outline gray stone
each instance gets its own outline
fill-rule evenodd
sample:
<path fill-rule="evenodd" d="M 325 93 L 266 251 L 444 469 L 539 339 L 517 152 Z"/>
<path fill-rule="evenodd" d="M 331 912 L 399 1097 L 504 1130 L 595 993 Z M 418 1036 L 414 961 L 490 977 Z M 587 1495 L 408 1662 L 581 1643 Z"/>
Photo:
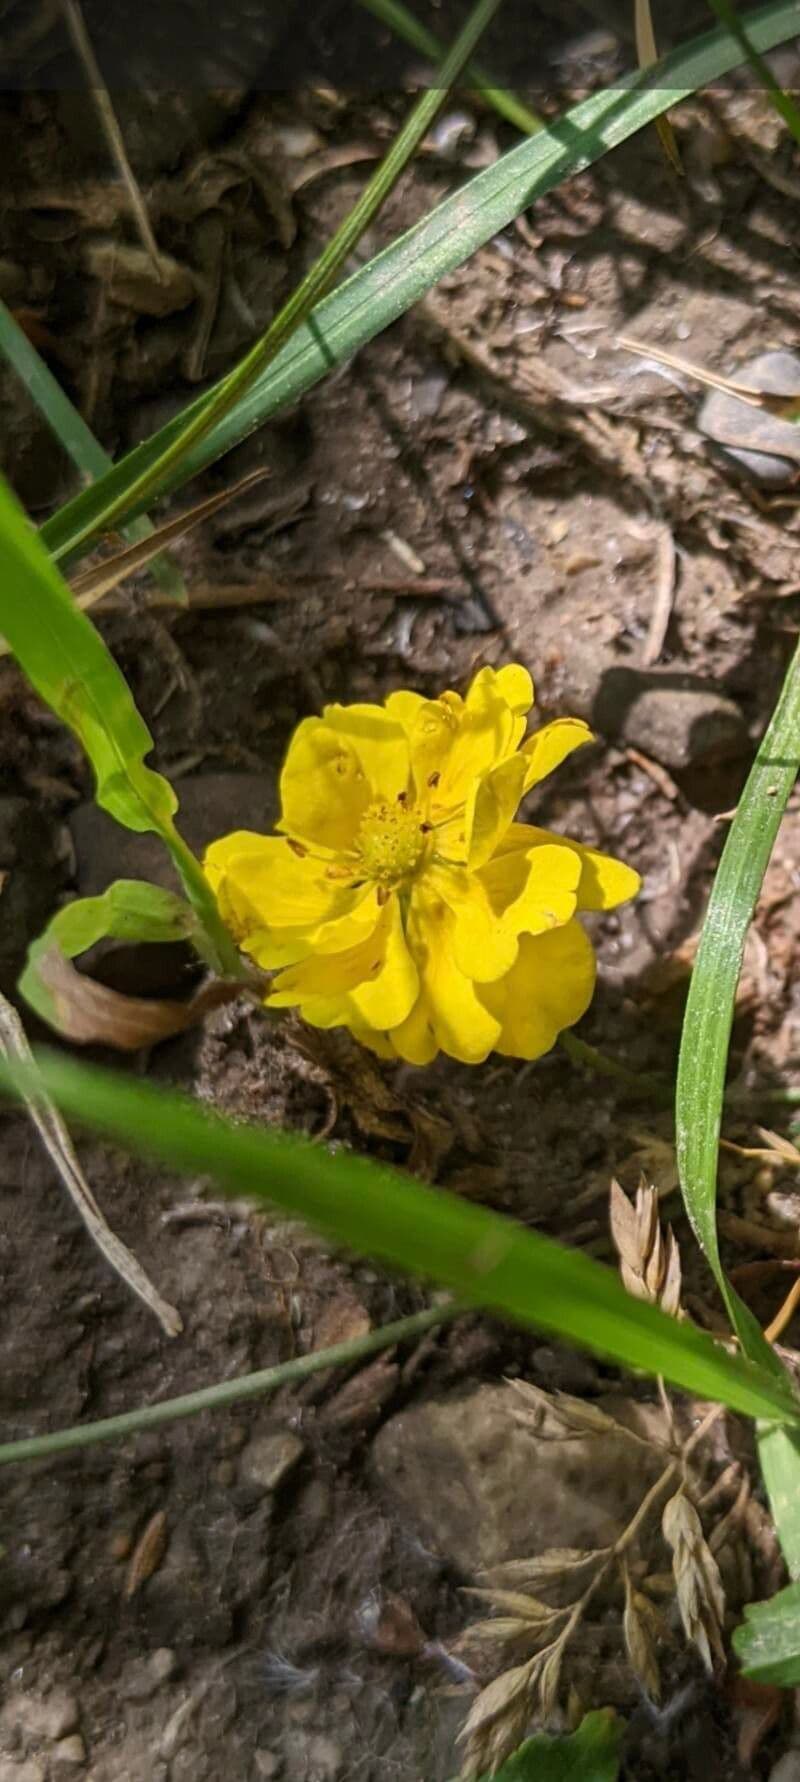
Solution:
<path fill-rule="evenodd" d="M 59 1740 L 52 1748 L 50 1755 L 51 1763 L 59 1768 L 65 1769 L 85 1764 L 87 1757 L 86 1748 L 82 1737 L 77 1733 Z"/>
<path fill-rule="evenodd" d="M 289 1430 L 279 1430 L 265 1435 L 255 1437 L 243 1450 L 240 1460 L 240 1471 L 242 1480 L 265 1491 L 275 1491 L 304 1453 L 304 1443 Z"/>
<path fill-rule="evenodd" d="M 382 1493 L 404 1528 L 415 1532 L 429 1550 L 467 1577 L 511 1558 L 527 1557 L 552 1547 L 597 1548 L 614 1542 L 664 1462 L 643 1444 L 612 1433 L 567 1442 L 543 1440 L 515 1423 L 513 1397 L 508 1387 L 484 1385 L 467 1394 L 410 1407 L 389 1419 L 372 1444 L 372 1464 Z M 626 1400 L 607 1399 L 599 1403 L 622 1422 L 651 1410 Z M 649 1433 L 657 1432 L 659 1414 L 654 1412 Z"/>
<path fill-rule="evenodd" d="M 63 1688 L 55 1688 L 45 1698 L 21 1692 L 8 1698 L 2 1710 L 2 1719 L 6 1725 L 18 1728 L 28 1738 L 55 1741 L 74 1731 L 79 1722 L 79 1708 L 75 1696 Z"/>
<path fill-rule="evenodd" d="M 682 771 L 696 764 L 734 758 L 749 750 L 747 726 L 736 704 L 710 685 L 685 672 L 666 669 L 643 669 L 620 664 L 612 652 L 572 645 L 565 655 L 562 708 L 587 720 L 602 736 L 637 748 L 671 770 Z"/>
<path fill-rule="evenodd" d="M 279 1773 L 282 1767 L 283 1761 L 279 1755 L 269 1750 L 255 1750 L 254 1755 L 254 1776 L 258 1782 L 271 1782 Z"/>
<path fill-rule="evenodd" d="M 273 829 L 278 813 L 276 779 L 270 774 L 220 772 L 190 776 L 175 783 L 180 806 L 175 822 L 194 853 L 201 855 L 212 839 L 238 828 L 267 832 Z M 179 889 L 167 852 L 156 836 L 124 830 L 92 801 L 77 806 L 68 820 L 75 849 L 77 889 L 80 896 L 98 895 L 116 878 L 141 878 L 170 889 Z"/>
<path fill-rule="evenodd" d="M 164 1647 L 155 1650 L 145 1657 L 132 1659 L 124 1668 L 117 1687 L 120 1695 L 125 1699 L 139 1701 L 148 1699 L 174 1675 L 177 1667 L 176 1653 L 170 1648 Z"/>
<path fill-rule="evenodd" d="M 784 487 L 795 478 L 800 467 L 800 431 L 795 423 L 758 409 L 732 394 L 719 390 L 710 390 L 705 398 L 698 414 L 698 428 L 713 443 L 716 457 L 738 473 L 768 487 Z M 748 385 L 755 390 L 780 396 L 800 396 L 800 357 L 789 351 L 781 349 L 761 354 L 737 369 L 734 381 Z"/>
<path fill-rule="evenodd" d="M 800 1750 L 789 1750 L 780 1758 L 770 1771 L 769 1782 L 800 1782 Z"/>

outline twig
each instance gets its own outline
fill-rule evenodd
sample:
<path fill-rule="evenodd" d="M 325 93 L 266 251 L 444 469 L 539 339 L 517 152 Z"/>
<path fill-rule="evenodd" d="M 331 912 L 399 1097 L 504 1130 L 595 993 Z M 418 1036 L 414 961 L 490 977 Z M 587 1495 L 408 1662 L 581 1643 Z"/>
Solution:
<path fill-rule="evenodd" d="M 659 528 L 655 541 L 657 573 L 655 594 L 647 637 L 642 655 L 642 665 L 651 667 L 658 661 L 663 648 L 672 612 L 676 582 L 676 551 L 673 533 L 666 523 Z"/>
<path fill-rule="evenodd" d="M 90 92 L 111 154 L 129 197 L 132 212 L 143 244 L 152 261 L 157 276 L 160 282 L 162 275 L 159 251 L 140 189 L 129 160 L 124 141 L 103 76 L 99 67 L 78 0 L 61 0 L 65 20 L 76 52 L 84 67 Z"/>
<path fill-rule="evenodd" d="M 0 1446 L 0 1466 L 17 1461 L 37 1459 L 122 1438 L 171 1421 L 196 1415 L 207 1409 L 219 1409 L 236 1402 L 276 1390 L 279 1386 L 302 1380 L 325 1368 L 347 1366 L 420 1334 L 463 1313 L 466 1308 L 454 1302 L 445 1302 L 372 1332 L 272 1367 L 96 1422 L 63 1429 L 42 1436 L 25 1438 Z"/>
<path fill-rule="evenodd" d="M 66 1127 L 53 1103 L 42 1090 L 34 1096 L 25 1096 L 27 1109 L 44 1145 L 91 1236 L 109 1264 L 154 1314 L 167 1336 L 175 1336 L 183 1330 L 183 1324 L 179 1312 L 160 1296 L 136 1258 L 110 1228 L 83 1174 Z M 33 1058 L 19 1016 L 5 998 L 0 995 L 0 1050 L 8 1059 L 15 1058 L 27 1066 L 33 1065 Z"/>

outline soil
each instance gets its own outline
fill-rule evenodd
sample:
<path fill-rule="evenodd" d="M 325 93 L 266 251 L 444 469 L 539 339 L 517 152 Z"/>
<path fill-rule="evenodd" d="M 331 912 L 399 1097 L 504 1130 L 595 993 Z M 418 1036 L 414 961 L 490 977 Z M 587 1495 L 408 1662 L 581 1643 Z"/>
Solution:
<path fill-rule="evenodd" d="M 550 195 L 290 414 L 265 428 L 192 486 L 195 501 L 263 464 L 271 475 L 177 547 L 193 609 L 155 605 L 145 576 L 95 614 L 155 737 L 154 763 L 174 779 L 194 846 L 233 826 L 269 827 L 281 754 L 296 723 L 326 702 L 462 685 L 479 665 L 518 659 L 534 672 L 540 715 L 583 712 L 599 735 L 536 800 L 535 821 L 620 853 L 645 875 L 638 903 L 592 924 L 602 972 L 581 1036 L 631 1067 L 672 1075 L 694 942 L 721 842 L 798 632 L 796 470 L 779 491 L 743 478 L 696 429 L 700 387 L 615 344 L 619 333 L 724 373 L 795 338 L 799 309 L 793 240 L 799 180 L 787 140 L 764 98 L 734 84 L 673 114 L 685 171 L 678 181 L 648 133 Z M 454 1739 L 476 1690 L 460 1646 L 491 1525 L 491 1562 L 607 1536 L 609 1505 L 626 1498 L 632 1462 L 593 1449 L 563 1477 L 545 1466 L 501 1476 L 503 1378 L 519 1377 L 595 1401 L 620 1388 L 615 1370 L 475 1316 L 345 1375 L 328 1374 L 274 1397 L 2 1476 L 0 1777 L 6 1782 L 84 1775 L 97 1782 L 286 1778 L 286 1782 L 445 1782 L 459 1767 Z M 350 203 L 404 108 L 398 97 L 354 99 L 320 83 L 293 100 L 238 89 L 126 112 L 169 280 L 154 285 L 87 109 L 59 93 L 24 94 L 4 105 L 18 147 L 0 265 L 0 289 L 112 453 L 148 433 L 242 352 Z M 171 1340 L 98 1256 L 25 1120 L 6 1114 L 0 1162 L 3 1428 L 9 1438 L 105 1416 L 317 1349 L 428 1304 L 429 1290 L 325 1249 L 306 1232 L 79 1135 L 81 1162 L 110 1223 L 183 1317 L 184 1334 Z M 533 1067 L 495 1058 L 477 1070 L 442 1061 L 422 1072 L 378 1066 L 349 1043 L 236 1005 L 125 1067 L 180 1085 L 219 1108 L 382 1157 L 610 1260 L 606 1202 L 612 1173 L 632 1190 L 643 1168 L 667 1195 L 675 1186 L 670 1115 L 556 1052 Z M 99 819 L 78 749 L 6 661 L 0 665 L 0 866 L 3 884 L 2 988 L 11 989 L 26 945 L 60 899 L 135 873 L 169 878 L 155 848 Z M 626 1716 L 625 1779 L 765 1777 L 793 1738 L 790 1699 L 755 1734 L 732 1680 L 707 1680 L 667 1606 L 661 1708 L 650 1707 L 624 1662 L 615 1597 L 598 1609 L 569 1675 L 584 1706 L 610 1703 Z M 747 1146 L 784 1118 L 768 1097 L 797 1067 L 800 801 L 791 802 L 745 957 L 731 1072 L 752 1094 L 752 1117 L 729 1119 L 726 1136 Z M 798 1248 L 796 1177 L 790 1165 L 727 1154 L 721 1215 L 730 1262 L 764 1323 L 775 1313 Z M 504 125 L 462 101 L 452 104 L 372 233 L 371 250 L 512 141 Z M 8 475 L 39 518 L 74 486 L 73 474 L 11 378 L 0 387 Z M 724 1573 L 731 1618 L 781 1578 L 753 1470 L 751 1511 L 733 1521 Z M 561 102 L 625 62 L 608 25 L 587 32 L 584 15 L 556 60 Z M 728 1510 L 750 1465 L 745 1434 L 732 1419 L 705 1461 L 709 1484 L 730 1465 L 706 1527 Z M 688 1308 L 700 1324 L 720 1328 L 720 1308 L 674 1199 Z M 107 977 L 148 993 L 187 982 L 186 959 L 171 953 L 153 980 L 140 955 L 103 961 Z M 645 1547 L 652 1570 L 668 1569 L 656 1524 Z M 464 1491 L 441 1497 L 449 1452 Z"/>

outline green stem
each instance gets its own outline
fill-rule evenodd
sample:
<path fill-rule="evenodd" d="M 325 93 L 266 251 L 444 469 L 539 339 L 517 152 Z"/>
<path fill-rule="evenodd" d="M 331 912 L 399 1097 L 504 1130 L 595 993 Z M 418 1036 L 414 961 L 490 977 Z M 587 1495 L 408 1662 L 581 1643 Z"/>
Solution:
<path fill-rule="evenodd" d="M 168 850 L 186 892 L 187 898 L 211 944 L 209 962 L 222 976 L 247 980 L 250 975 L 249 969 L 239 952 L 232 937 L 221 919 L 215 898 L 199 862 L 179 832 L 173 827 L 167 833 L 160 824 L 158 830 Z"/>
<path fill-rule="evenodd" d="M 303 1380 L 326 1368 L 348 1366 L 387 1348 L 416 1337 L 461 1314 L 466 1309 L 451 1301 L 406 1317 L 359 1338 L 352 1339 L 269 1368 L 106 1419 L 0 1445 L 0 1465 L 46 1457 L 127 1437 L 154 1427 L 275 1391 L 279 1386 Z"/>
<path fill-rule="evenodd" d="M 360 0 L 361 4 L 383 23 L 430 60 L 438 64 L 446 48 L 440 39 L 415 17 L 400 0 Z M 521 102 L 513 91 L 495 86 L 491 76 L 477 61 L 471 60 L 465 70 L 465 80 L 473 81 L 483 100 L 492 104 L 500 115 L 525 134 L 533 135 L 543 128 L 543 122 Z"/>
<path fill-rule="evenodd" d="M 663 1080 L 647 1073 L 637 1073 L 576 1036 L 569 1030 L 564 1030 L 559 1036 L 559 1042 L 574 1064 L 587 1066 L 598 1074 L 620 1081 L 634 1094 L 644 1097 L 653 1096 L 664 1105 L 672 1106 L 672 1090 L 669 1084 Z"/>

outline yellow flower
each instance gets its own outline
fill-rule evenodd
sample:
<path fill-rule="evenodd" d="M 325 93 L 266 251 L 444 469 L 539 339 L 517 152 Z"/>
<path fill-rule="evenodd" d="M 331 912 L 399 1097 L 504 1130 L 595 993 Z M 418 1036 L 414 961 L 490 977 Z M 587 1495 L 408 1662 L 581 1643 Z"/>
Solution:
<path fill-rule="evenodd" d="M 534 688 L 523 666 L 480 670 L 463 699 L 451 690 L 432 700 L 399 691 L 380 704 L 333 705 L 298 725 L 281 774 L 281 835 L 268 837 L 240 830 L 211 844 L 204 864 L 223 918 L 243 951 L 262 967 L 276 972 L 266 999 L 271 1007 L 298 1006 L 305 1020 L 320 1027 L 345 1026 L 376 1052 L 422 1066 L 439 1052 L 476 1064 L 493 1051 L 530 1060 L 549 1050 L 561 1030 L 578 1020 L 592 999 L 595 957 L 575 911 L 607 909 L 636 894 L 641 880 L 632 868 L 574 842 L 513 820 L 523 795 L 592 735 L 579 719 L 558 719 L 524 739 Z"/>

